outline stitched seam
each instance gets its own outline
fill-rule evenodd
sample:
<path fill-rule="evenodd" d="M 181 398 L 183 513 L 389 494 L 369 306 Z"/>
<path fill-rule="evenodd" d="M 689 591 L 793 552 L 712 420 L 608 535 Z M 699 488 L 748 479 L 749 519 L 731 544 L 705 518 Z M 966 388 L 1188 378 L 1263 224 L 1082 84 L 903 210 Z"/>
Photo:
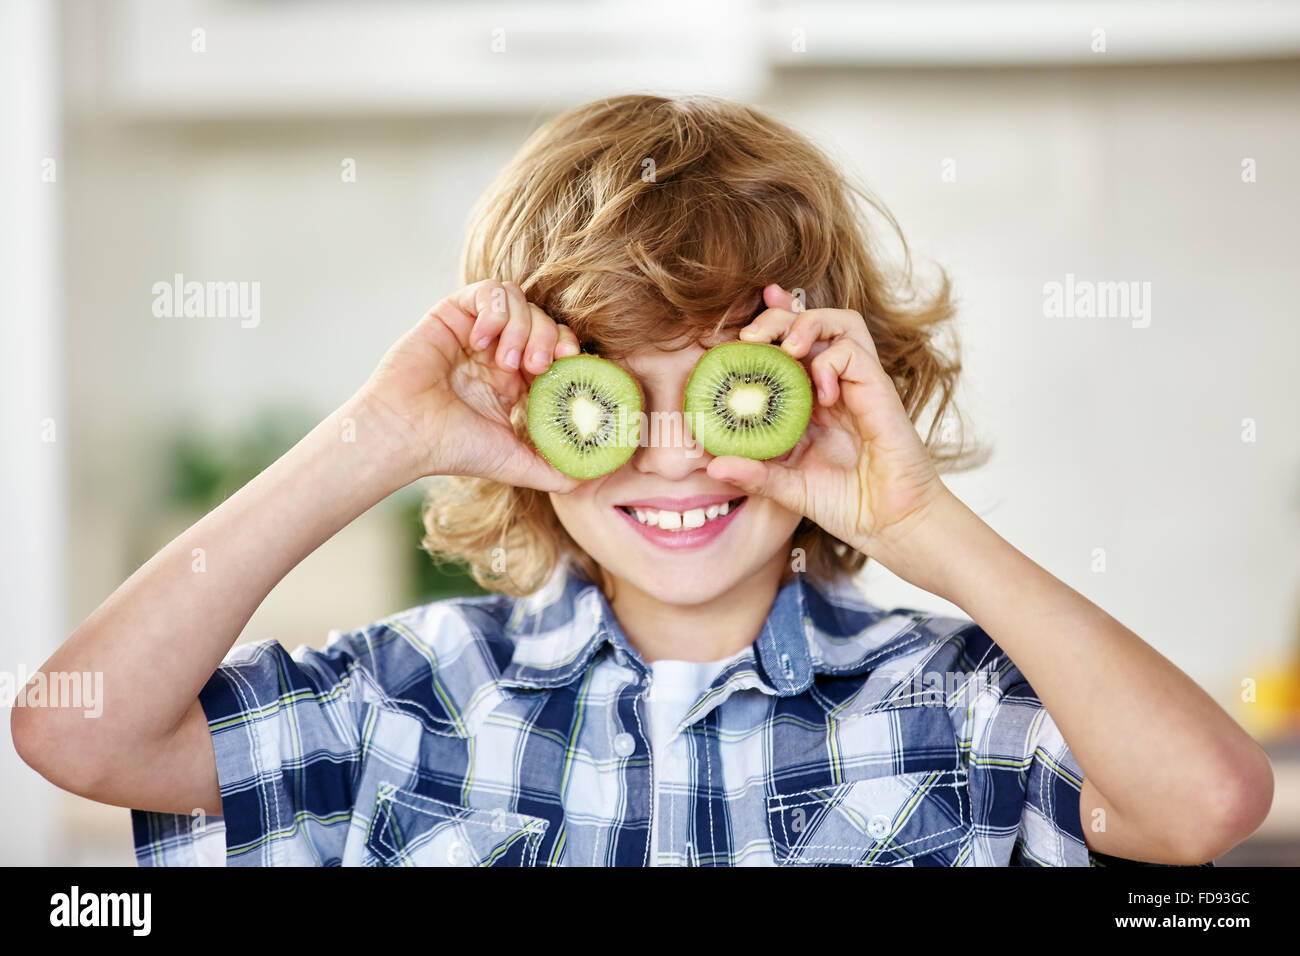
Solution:
<path fill-rule="evenodd" d="M 886 853 L 895 848 L 899 849 L 934 838 L 959 829 L 965 830 L 964 824 L 959 824 L 952 827 L 926 834 L 913 840 L 902 842 L 892 842 L 887 846 L 880 844 L 884 837 L 875 841 L 872 847 L 857 845 L 853 846 L 847 845 L 818 844 L 814 843 L 802 844 L 799 849 L 846 849 L 862 850 L 871 849 L 878 846 L 881 851 Z"/>
<path fill-rule="evenodd" d="M 924 852 L 913 852 L 903 857 L 896 859 L 890 856 L 892 849 L 883 847 L 879 848 L 881 852 L 875 859 L 883 861 L 896 862 L 919 855 L 925 855 L 956 843 L 963 839 L 962 835 L 957 835 L 947 840 L 926 848 Z M 848 851 L 854 854 L 861 854 L 876 849 L 875 847 L 854 845 L 805 844 L 798 849 L 802 850 L 833 850 Z M 910 844 L 896 844 L 893 846 L 900 848 Z M 792 859 L 794 854 L 790 852 L 785 859 Z M 950 831 L 945 830 L 935 834 L 937 836 Z"/>
<path fill-rule="evenodd" d="M 633 714 L 637 723 L 637 728 L 647 748 L 647 761 L 649 768 L 648 774 L 650 785 L 650 815 L 648 821 L 649 834 L 647 838 L 646 850 L 643 856 L 643 867 L 648 866 L 651 852 L 657 853 L 657 849 L 650 846 L 653 837 L 654 809 L 656 783 L 653 764 L 653 748 L 641 720 L 639 703 L 644 690 L 638 691 L 633 700 Z"/>
<path fill-rule="evenodd" d="M 669 796 L 669 826 L 668 842 L 671 847 L 675 838 L 676 831 L 675 822 L 676 796 L 675 792 Z M 688 767 L 688 783 L 690 772 Z M 689 858 L 685 863 L 689 866 Z M 688 753 L 690 748 L 687 747 Z"/>
<path fill-rule="evenodd" d="M 525 857 L 527 860 L 527 866 L 531 867 L 535 867 L 540 848 L 541 837 L 535 840 L 531 839 L 527 840 L 525 846 Z M 531 847 L 531 854 L 528 853 Z"/>
<path fill-rule="evenodd" d="M 786 802 L 789 798 L 779 795 L 767 798 L 769 803 L 774 800 L 781 802 L 781 808 L 795 808 L 815 804 L 830 806 L 826 800 L 813 797 L 795 802 Z M 889 779 L 887 776 L 883 778 L 868 778 L 863 780 L 837 784 L 815 789 L 824 792 L 832 792 L 842 787 L 847 787 L 851 788 L 861 784 L 869 783 L 877 779 Z M 940 783 L 936 782 L 928 786 L 927 791 L 942 787 L 955 789 L 963 785 L 957 782 L 949 783 Z M 804 794 L 795 794 L 796 798 Z"/>
<path fill-rule="evenodd" d="M 785 828 L 784 813 L 780 811 L 778 818 L 781 822 L 783 840 L 786 848 L 785 855 L 787 859 L 794 855 L 796 841 L 791 841 Z M 783 801 L 781 796 L 767 797 L 768 812 L 770 817 L 772 800 Z M 805 825 L 805 832 L 809 826 L 815 826 L 816 816 L 813 820 L 806 820 Z M 825 810 L 827 806 L 824 801 L 813 800 L 808 802 L 818 804 Z M 800 807 L 808 804 L 799 804 Z"/>
<path fill-rule="evenodd" d="M 1039 760 L 1039 787 L 1040 801 L 1047 809 L 1047 817 L 1056 836 L 1057 856 L 1060 865 L 1065 865 L 1065 847 L 1063 834 L 1060 826 L 1057 822 L 1054 799 L 1054 788 L 1047 785 L 1052 772 Z M 1034 749 L 1031 755 L 1031 768 L 1041 748 L 1037 745 L 1037 738 L 1048 711 L 1044 708 L 1040 709 L 1031 729 L 1031 738 L 1034 743 Z"/>
<path fill-rule="evenodd" d="M 249 711 L 248 702 L 250 697 L 258 707 L 252 709 L 260 709 L 260 703 L 251 682 L 247 681 L 238 669 L 233 669 L 228 673 L 232 676 L 231 685 L 240 699 L 241 710 Z M 260 790 L 263 786 L 260 782 L 264 775 L 261 751 L 261 742 L 258 727 L 259 718 L 246 721 L 254 744 L 252 754 Z M 264 856 L 269 864 L 274 865 L 275 857 L 274 849 L 277 845 L 265 806 L 262 811 L 262 831 L 266 836 Z M 275 817 L 277 826 L 279 817 L 278 782 L 271 786 L 272 802 L 275 808 Z M 246 684 L 248 689 L 247 697 L 241 687 L 241 683 Z M 283 772 L 282 760 L 277 770 L 282 778 Z"/>
<path fill-rule="evenodd" d="M 522 835 L 532 849 L 534 862 L 539 848 L 542 833 L 516 826 L 513 833 L 507 832 L 504 838 L 493 848 L 493 852 L 502 845 L 507 845 Z M 385 808 L 386 818 L 391 820 L 391 804 L 398 804 L 415 811 L 437 816 L 427 808 L 402 799 L 393 791 L 379 797 L 380 802 L 390 805 Z M 469 813 L 465 816 L 452 816 L 443 818 L 447 824 L 468 824 L 487 827 L 492 827 L 496 823 L 473 818 L 474 814 L 494 812 L 478 808 L 461 808 Z M 395 855 L 408 856 L 412 848 L 400 849 L 384 838 L 388 828 L 381 828 L 374 841 Z M 421 837 L 430 837 L 436 828 L 432 828 Z M 426 839 L 417 845 L 417 849 L 427 844 L 430 840 Z M 527 815 L 509 814 L 524 819 L 530 819 Z M 490 854 L 479 859 L 491 858 Z"/>
<path fill-rule="evenodd" d="M 622 689 L 615 692 L 612 705 L 609 709 L 606 718 L 603 722 L 606 730 L 608 751 L 614 758 L 616 762 L 616 771 L 621 788 L 626 792 L 625 767 L 625 758 L 620 757 L 614 747 L 614 726 L 618 718 L 618 699 Z M 599 834 L 592 840 L 593 854 L 590 866 L 595 867 L 600 867 L 599 854 L 601 840 Z"/>
<path fill-rule="evenodd" d="M 708 807 L 709 815 L 710 859 L 715 858 L 717 853 L 714 831 L 712 803 L 711 768 L 711 760 L 709 740 L 709 736 L 705 727 L 705 731 L 701 736 L 704 749 L 706 766 L 706 806 Z"/>
<path fill-rule="evenodd" d="M 794 855 L 795 850 L 785 829 L 784 810 L 813 805 L 821 805 L 829 810 L 835 808 L 824 800 L 813 798 L 795 803 L 787 803 L 781 795 L 767 798 L 768 813 L 777 812 L 781 822 L 782 834 L 786 847 L 786 858 Z M 967 802 L 958 800 L 958 809 L 960 822 L 951 827 L 925 834 L 912 840 L 901 842 L 892 842 L 888 848 L 881 845 L 881 840 L 886 839 L 888 835 L 875 841 L 886 853 L 892 848 L 900 849 L 959 829 L 964 830 L 970 822 L 964 810 Z M 808 843 L 798 847 L 799 850 L 818 849 L 863 851 L 866 847 Z M 935 782 L 926 788 L 927 792 L 937 787 L 950 787 L 955 789 L 961 785 L 957 782 L 947 783 Z M 868 778 L 867 780 L 841 785 L 851 787 L 879 778 Z M 960 836 L 938 845 L 934 849 L 959 841 Z M 822 789 L 833 790 L 837 788 L 831 787 Z M 942 771 L 946 773 L 955 773 L 955 771 Z M 775 807 L 772 801 L 777 801 Z"/>
<path fill-rule="evenodd" d="M 444 817 L 452 822 L 472 824 L 480 826 L 491 827 L 503 818 L 499 816 L 492 821 L 477 819 L 477 815 L 486 814 L 490 815 L 495 814 L 495 810 L 483 808 L 458 807 L 456 813 L 465 815 L 449 815 Z M 440 815 L 417 803 L 402 798 L 398 792 L 394 791 L 382 798 L 410 809 L 431 816 L 440 816 Z M 507 812 L 504 818 L 515 817 L 524 820 L 539 820 L 543 823 L 548 823 L 542 818 Z M 527 833 L 527 825 L 511 824 L 512 829 Z"/>

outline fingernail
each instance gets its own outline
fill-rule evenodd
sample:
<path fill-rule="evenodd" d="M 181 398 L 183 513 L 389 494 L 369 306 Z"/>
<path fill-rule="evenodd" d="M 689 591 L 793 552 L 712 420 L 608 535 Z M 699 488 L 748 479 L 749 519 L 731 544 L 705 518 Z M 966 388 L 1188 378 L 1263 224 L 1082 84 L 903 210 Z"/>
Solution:
<path fill-rule="evenodd" d="M 544 351 L 535 351 L 532 356 L 531 359 L 534 364 L 544 366 L 550 364 L 547 355 Z"/>
<path fill-rule="evenodd" d="M 478 339 L 473 343 L 475 348 L 479 350 L 486 348 L 490 341 L 490 337 L 484 336 Z"/>
<path fill-rule="evenodd" d="M 521 351 L 518 349 L 512 349 L 507 354 L 505 364 L 512 369 L 516 369 L 519 367 L 521 356 Z"/>
<path fill-rule="evenodd" d="M 825 389 L 819 386 L 817 390 L 818 396 L 820 401 L 825 402 L 827 397 L 827 393 Z"/>

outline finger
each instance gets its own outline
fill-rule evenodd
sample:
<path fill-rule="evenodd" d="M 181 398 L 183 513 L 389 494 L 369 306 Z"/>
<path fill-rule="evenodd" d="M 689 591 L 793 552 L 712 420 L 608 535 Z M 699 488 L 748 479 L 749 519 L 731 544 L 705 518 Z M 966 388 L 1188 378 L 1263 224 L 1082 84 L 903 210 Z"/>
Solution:
<path fill-rule="evenodd" d="M 455 335 L 461 345 L 468 344 L 470 331 L 474 322 L 474 315 L 465 311 L 454 295 L 445 298 L 433 307 L 425 317 L 426 321 L 431 319 L 439 321 Z"/>
<path fill-rule="evenodd" d="M 846 407 L 858 420 L 866 438 L 875 439 L 879 430 L 878 425 L 888 420 L 878 416 L 888 409 L 901 414 L 906 419 L 896 388 L 874 355 L 868 353 L 861 343 L 846 337 L 838 340 L 812 362 L 810 371 L 821 404 L 830 406 L 843 394 Z"/>
<path fill-rule="evenodd" d="M 481 351 L 486 349 L 506 325 L 509 319 L 509 304 L 507 291 L 502 283 L 494 279 L 484 281 L 468 287 L 465 291 L 470 301 L 470 306 L 476 318 L 469 337 L 469 344 L 476 350 Z"/>
<path fill-rule="evenodd" d="M 778 284 L 772 283 L 763 290 L 764 301 L 771 308 L 788 310 L 796 315 L 796 319 L 782 339 L 782 347 L 794 357 L 801 358 L 813 351 L 817 342 L 827 340 L 841 334 L 851 335 L 860 340 L 871 354 L 878 355 L 867 321 L 861 313 L 855 310 L 830 308 L 808 309 L 803 298 L 786 291 Z"/>
<path fill-rule="evenodd" d="M 843 339 L 833 345 L 814 359 L 809 366 L 810 375 L 819 400 L 824 405 L 832 405 L 838 398 L 841 390 L 840 385 L 841 375 L 848 374 L 850 369 L 861 379 L 864 374 L 854 365 L 855 359 L 852 340 Z"/>
<path fill-rule="evenodd" d="M 423 318 L 416 331 L 432 330 L 440 336 L 442 329 L 451 330 L 460 348 L 485 347 L 499 330 L 499 326 L 494 328 L 489 307 L 498 302 L 501 310 L 500 325 L 505 324 L 507 297 L 504 287 L 495 280 L 487 279 L 467 285 L 437 303 Z M 472 346 L 482 338 L 483 346 Z"/>
<path fill-rule="evenodd" d="M 531 329 L 525 349 L 525 369 L 534 375 L 539 375 L 549 367 L 553 359 L 558 339 L 558 329 L 556 323 L 537 305 L 528 303 L 531 315 Z"/>
<path fill-rule="evenodd" d="M 788 309 L 795 312 L 805 311 L 808 307 L 802 290 L 797 294 L 787 290 L 778 283 L 771 283 L 763 288 L 763 299 L 768 306 Z"/>
<path fill-rule="evenodd" d="M 532 326 L 532 316 L 523 292 L 517 284 L 508 281 L 503 283 L 507 293 L 509 313 L 509 320 L 501 333 L 496 352 L 496 362 L 502 369 L 519 370 Z"/>
<path fill-rule="evenodd" d="M 454 295 L 446 298 L 433 306 L 409 332 L 402 338 L 401 343 L 418 342 L 436 351 L 449 361 L 454 361 L 457 354 L 467 346 L 469 333 L 474 321 L 474 316 L 466 312 Z"/>
<path fill-rule="evenodd" d="M 870 340 L 865 321 L 857 311 L 837 309 L 817 309 L 797 314 L 796 320 L 779 346 L 793 358 L 802 358 L 810 354 L 817 343 L 833 340 L 843 335 L 856 340 L 874 354 L 874 345 Z"/>
<path fill-rule="evenodd" d="M 749 494 L 768 498 L 788 509 L 806 515 L 807 501 L 806 487 L 801 471 L 772 461 L 761 461 L 733 456 L 721 456 L 710 461 L 707 467 L 707 474 L 716 480 L 725 481 Z"/>
<path fill-rule="evenodd" d="M 555 353 L 556 359 L 580 354 L 581 347 L 576 335 L 567 325 L 557 324 L 558 338 Z"/>
<path fill-rule="evenodd" d="M 489 477 L 517 487 L 525 487 L 548 492 L 565 493 L 575 490 L 582 482 L 558 471 L 537 452 L 521 443 L 515 445 L 510 455 L 497 471 Z"/>
<path fill-rule="evenodd" d="M 739 336 L 742 341 L 761 343 L 770 343 L 785 336 L 797 317 L 795 312 L 782 308 L 768 308 L 757 316 L 747 325 L 739 330 Z"/>

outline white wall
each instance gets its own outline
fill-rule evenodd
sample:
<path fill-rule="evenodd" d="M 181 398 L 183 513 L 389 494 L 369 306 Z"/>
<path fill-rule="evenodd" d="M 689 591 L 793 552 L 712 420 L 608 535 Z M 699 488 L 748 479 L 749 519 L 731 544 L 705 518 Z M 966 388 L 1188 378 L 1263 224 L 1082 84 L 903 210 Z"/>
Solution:
<path fill-rule="evenodd" d="M 1300 126 L 1290 120 L 1300 99 L 1300 70 L 1293 64 L 841 75 L 785 88 L 782 108 L 861 167 L 922 251 L 952 270 L 960 297 L 968 412 L 997 453 L 983 472 L 953 478 L 953 486 L 1009 540 L 1142 635 L 1235 711 L 1238 682 L 1265 658 L 1300 646 L 1296 490 L 1300 482 L 1300 310 L 1291 291 L 1300 205 Z M 1045 318 L 1042 286 L 1068 273 L 1080 279 L 1149 281 L 1152 306 L 1149 328 L 1118 318 Z M 956 158 L 957 183 L 940 182 L 940 161 Z M 1258 182 L 1240 181 L 1245 156 L 1257 160 Z M 1257 441 L 1242 442 L 1244 418 L 1256 419 Z M 874 593 L 906 601 L 913 591 L 891 586 Z M 1093 548 L 1105 548 L 1105 573 L 1092 571 Z"/>
<path fill-rule="evenodd" d="M 64 634 L 63 517 L 63 465 L 68 423 L 62 403 L 58 356 L 61 326 L 56 268 L 61 153 L 59 140 L 55 26 L 52 8 L 39 0 L 15 0 L 0 5 L 0 211 L 0 287 L 4 294 L 4 313 L 0 320 L 0 446 L 3 450 L 0 484 L 0 603 L 4 609 L 5 637 L 0 643 L 0 668 L 10 689 L 40 666 Z M 55 845 L 55 822 L 48 784 L 17 758 L 9 731 L 9 708 L 2 707 L 0 763 L 0 865 L 47 863 Z M 55 182 L 42 181 L 46 159 L 53 159 Z"/>
<path fill-rule="evenodd" d="M 982 473 L 953 477 L 954 487 L 1014 543 L 1146 637 L 1208 687 L 1228 696 L 1245 666 L 1296 641 L 1296 484 L 1300 471 L 1295 380 L 1300 334 L 1290 289 L 1300 188 L 1293 171 L 1300 127 L 1281 121 L 1300 92 L 1300 70 L 1293 63 L 1077 70 L 789 73 L 761 101 L 853 166 L 899 218 L 924 274 L 929 260 L 949 268 L 960 298 L 967 416 L 996 453 Z M 123 533 L 156 492 L 141 464 L 143 432 L 176 414 L 230 422 L 267 402 L 298 402 L 323 412 L 351 393 L 389 343 L 453 282 L 456 251 L 468 205 L 532 125 L 528 118 L 428 118 L 353 123 L 130 125 L 83 117 L 70 127 L 69 242 L 74 509 L 74 521 Z M 178 271 L 209 278 L 261 280 L 263 319 L 256 330 L 217 320 L 160 320 L 150 314 L 151 284 Z M 1139 329 L 1123 318 L 1051 319 L 1043 315 L 1043 285 L 1071 274 L 1089 279 L 1150 282 L 1151 326 Z M 74 617 L 88 612 L 120 578 L 112 556 L 74 555 Z M 926 603 L 919 594 L 881 582 L 876 599 Z M 346 155 L 358 162 L 358 184 L 341 185 L 338 162 Z M 1258 182 L 1240 182 L 1241 158 L 1257 160 Z M 1257 442 L 1241 441 L 1243 418 L 1257 420 Z M 957 182 L 939 179 L 945 158 L 956 160 Z M 1106 572 L 1092 572 L 1094 548 L 1106 549 Z"/>
<path fill-rule="evenodd" d="M 952 477 L 953 487 L 1015 545 L 1140 633 L 1235 713 L 1238 681 L 1298 644 L 1297 488 L 1300 478 L 1300 407 L 1295 382 L 1300 335 L 1292 289 L 1300 197 L 1299 61 L 1020 69 L 779 69 L 754 101 L 811 134 L 866 180 L 900 220 L 924 273 L 927 256 L 950 269 L 961 301 L 965 412 L 996 454 L 982 472 Z M 157 430 L 178 417 L 232 424 L 269 403 L 294 403 L 323 415 L 361 383 L 385 348 L 450 287 L 469 205 L 542 115 L 534 109 L 302 119 L 123 117 L 106 108 L 96 84 L 107 35 L 100 8 L 68 5 L 70 115 L 59 194 L 64 202 L 67 414 L 59 450 L 69 455 L 68 575 L 39 574 L 43 591 L 6 576 L 2 586 L 20 595 L 37 664 L 61 640 L 58 611 L 74 626 L 127 576 L 159 493 Z M 249 629 L 294 645 L 396 610 L 374 578 L 375 536 L 362 532 L 328 543 L 316 557 L 371 579 L 352 593 L 308 599 L 310 576 L 290 576 Z M 254 330 L 219 320 L 160 320 L 151 315 L 152 284 L 179 271 L 197 278 L 262 282 L 262 323 Z M 1138 329 L 1125 319 L 1053 319 L 1043 316 L 1043 285 L 1072 273 L 1081 279 L 1152 283 L 1152 324 Z M 28 448 L 0 501 L 25 503 L 10 520 L 44 521 L 32 530 L 38 566 L 57 566 L 52 470 Z M 32 296 L 42 296 L 43 241 L 14 243 L 8 231 L 5 267 Z M 942 603 L 876 571 L 866 577 L 873 600 L 943 609 Z M 126 810 L 106 810 L 113 855 L 130 863 Z M 7 321 L 3 332 L 44 362 L 53 339 L 31 343 L 32 328 Z M 36 408 L 4 410 L 24 435 Z M 338 164 L 356 158 L 358 183 L 341 184 Z M 1258 182 L 1241 183 L 1242 158 L 1257 160 Z M 1257 442 L 1241 442 L 1242 418 L 1257 420 Z M 955 159 L 957 182 L 941 181 L 941 162 Z M 25 832 L 26 857 L 41 852 L 36 830 Z M 0 189 L 32 197 L 11 174 Z M 1105 549 L 1105 573 L 1092 571 L 1095 548 Z M 27 814 L 31 792 L 6 798 Z M 49 216 L 29 212 L 40 239 Z M 47 582 L 67 581 L 66 603 Z"/>

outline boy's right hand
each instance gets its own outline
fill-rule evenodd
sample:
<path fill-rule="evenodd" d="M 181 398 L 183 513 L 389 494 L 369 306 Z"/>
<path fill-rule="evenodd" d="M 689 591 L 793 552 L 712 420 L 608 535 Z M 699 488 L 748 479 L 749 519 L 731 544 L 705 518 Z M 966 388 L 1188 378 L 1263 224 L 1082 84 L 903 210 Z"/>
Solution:
<path fill-rule="evenodd" d="M 518 284 L 488 279 L 477 282 L 442 300 L 390 349 L 363 388 L 359 397 L 371 400 L 395 426 L 393 440 L 402 444 L 416 475 L 469 475 L 545 491 L 568 492 L 579 483 L 556 470 L 532 448 L 517 438 L 510 421 L 511 409 L 527 390 L 533 377 L 545 371 L 555 359 L 578 354 L 581 350 L 573 331 L 551 319 L 540 307 L 528 302 Z"/>

